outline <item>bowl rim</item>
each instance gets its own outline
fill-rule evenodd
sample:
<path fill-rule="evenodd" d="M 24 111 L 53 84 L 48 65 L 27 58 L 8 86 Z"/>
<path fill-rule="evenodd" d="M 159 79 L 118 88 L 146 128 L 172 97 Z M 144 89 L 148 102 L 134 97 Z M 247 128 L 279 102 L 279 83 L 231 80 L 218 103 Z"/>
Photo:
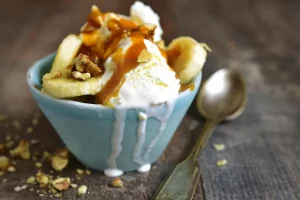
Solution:
<path fill-rule="evenodd" d="M 31 91 L 38 95 L 40 97 L 46 100 L 63 106 L 67 106 L 77 108 L 97 110 L 115 110 L 115 108 L 106 107 L 106 106 L 99 104 L 91 104 L 75 101 L 63 99 L 57 99 L 46 95 L 40 92 L 42 91 L 36 87 L 32 81 L 32 74 L 34 69 L 38 68 L 42 68 L 51 60 L 55 58 L 55 56 L 56 52 L 53 52 L 42 58 L 37 60 L 31 65 L 27 71 L 27 75 L 26 77 L 27 83 Z M 175 103 L 180 100 L 184 97 L 196 91 L 193 90 L 184 90 L 186 91 L 180 93 L 175 101 Z M 202 77 L 202 69 L 197 76 L 196 76 L 192 82 L 196 85 L 195 89 L 196 88 L 200 85 Z M 140 109 L 137 107 L 138 108 L 132 107 L 129 108 L 125 107 L 119 107 L 119 109 Z"/>

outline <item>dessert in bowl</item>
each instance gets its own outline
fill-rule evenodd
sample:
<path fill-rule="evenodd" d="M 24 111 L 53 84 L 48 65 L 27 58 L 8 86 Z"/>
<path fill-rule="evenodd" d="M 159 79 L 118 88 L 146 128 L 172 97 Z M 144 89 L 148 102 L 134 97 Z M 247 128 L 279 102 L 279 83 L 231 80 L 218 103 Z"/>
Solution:
<path fill-rule="evenodd" d="M 86 22 L 82 27 L 79 35 L 73 34 L 66 37 L 60 45 L 56 54 L 52 54 L 36 62 L 28 71 L 27 80 L 32 94 L 41 109 L 71 152 L 84 164 L 88 167 L 102 171 L 109 176 L 119 176 L 125 171 L 137 170 L 142 173 L 150 170 L 152 163 L 156 161 L 165 149 L 193 100 L 200 85 L 201 79 L 201 71 L 206 59 L 207 46 L 196 41 L 189 37 L 181 37 L 174 39 L 166 48 L 161 37 L 163 31 L 160 26 L 158 15 L 149 7 L 140 2 L 136 2 L 131 8 L 129 17 L 113 13 L 102 13 L 97 7 L 93 6 Z"/>

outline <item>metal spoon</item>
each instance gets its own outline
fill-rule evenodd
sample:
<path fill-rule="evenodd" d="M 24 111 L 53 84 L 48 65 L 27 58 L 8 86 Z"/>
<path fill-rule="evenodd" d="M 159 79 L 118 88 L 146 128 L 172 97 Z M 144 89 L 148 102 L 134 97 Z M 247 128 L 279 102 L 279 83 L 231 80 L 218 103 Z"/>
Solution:
<path fill-rule="evenodd" d="M 243 78 L 238 72 L 228 69 L 221 69 L 213 74 L 203 85 L 201 88 L 197 98 L 197 106 L 198 110 L 207 120 L 202 130 L 201 134 L 189 156 L 175 168 L 171 174 L 160 187 L 152 199 L 159 200 L 189 200 L 193 197 L 197 184 L 200 179 L 200 171 L 198 163 L 198 158 L 201 151 L 205 146 L 213 130 L 218 123 L 223 120 L 231 120 L 239 116 L 245 108 L 247 100 L 247 95 L 246 86 Z"/>

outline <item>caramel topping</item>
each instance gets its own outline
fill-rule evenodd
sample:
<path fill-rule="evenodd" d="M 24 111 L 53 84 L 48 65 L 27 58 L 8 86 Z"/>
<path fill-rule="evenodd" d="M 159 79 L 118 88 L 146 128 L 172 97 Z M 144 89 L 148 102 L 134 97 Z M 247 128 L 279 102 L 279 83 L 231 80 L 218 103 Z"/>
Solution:
<path fill-rule="evenodd" d="M 106 50 L 103 56 L 104 61 L 105 60 L 113 53 L 117 50 L 120 40 L 124 37 L 119 37 L 106 43 L 106 48 L 105 48 Z"/>
<path fill-rule="evenodd" d="M 90 32 L 91 32 L 98 29 L 102 26 L 103 22 L 103 15 L 98 8 L 99 7 L 93 6 L 91 11 L 87 19 L 87 21 L 85 25 L 81 28 L 81 32 L 85 33 Z"/>
<path fill-rule="evenodd" d="M 180 90 L 180 92 L 185 92 L 183 91 L 189 90 L 193 91 L 195 88 L 195 84 L 193 83 L 186 85 L 181 85 Z"/>
<path fill-rule="evenodd" d="M 117 19 L 113 20 L 110 20 L 107 25 L 109 30 L 111 31 L 112 35 L 110 39 L 108 40 L 113 40 L 119 37 L 125 33 L 130 32 L 137 28 L 137 25 L 131 21 L 126 19 L 122 19 L 122 18 L 118 20 Z M 105 41 L 108 42 L 110 41 Z"/>
<path fill-rule="evenodd" d="M 135 23 L 129 20 L 122 18 L 119 20 L 119 22 L 123 30 L 128 30 L 136 28 L 137 26 Z"/>
<path fill-rule="evenodd" d="M 104 104 L 110 107 L 109 99 L 112 97 L 117 97 L 120 89 L 125 80 L 124 75 L 138 66 L 138 58 L 141 53 L 146 47 L 144 43 L 144 38 L 153 41 L 154 32 L 156 28 L 156 25 L 150 24 L 146 24 L 138 26 L 133 22 L 124 18 L 113 19 L 107 22 L 107 29 L 111 32 L 111 36 L 105 41 L 99 37 L 99 29 L 103 25 L 105 17 L 112 13 L 101 13 L 99 9 L 95 6 L 93 6 L 86 23 L 81 30 L 81 36 L 84 44 L 81 48 L 78 54 L 82 54 L 87 55 L 90 60 L 101 68 L 101 72 L 105 72 L 103 66 L 105 61 L 110 56 L 112 56 L 112 60 L 117 65 L 114 73 L 110 79 L 103 87 L 101 91 L 96 96 L 98 103 Z M 119 47 L 119 41 L 124 38 L 128 36 L 133 44 L 125 51 Z M 167 59 L 167 54 L 160 48 L 159 48 L 162 55 Z"/>
<path fill-rule="evenodd" d="M 137 61 L 139 56 L 143 49 L 147 48 L 146 47 L 144 43 L 144 38 L 139 32 L 135 32 L 130 35 L 130 37 L 132 44 L 127 50 L 124 54 L 122 49 L 118 49 L 115 53 L 113 57 L 113 60 L 116 64 L 116 70 L 110 79 L 105 85 L 100 92 L 96 95 L 98 102 L 102 104 L 109 105 L 109 104 L 108 100 L 112 97 L 116 97 L 118 93 L 121 86 L 124 81 L 124 75 L 128 72 L 136 67 L 137 67 L 138 63 Z"/>
<path fill-rule="evenodd" d="M 95 46 L 99 37 L 99 35 L 98 30 L 96 30 L 86 33 L 81 33 L 81 36 L 83 44 L 90 47 Z"/>

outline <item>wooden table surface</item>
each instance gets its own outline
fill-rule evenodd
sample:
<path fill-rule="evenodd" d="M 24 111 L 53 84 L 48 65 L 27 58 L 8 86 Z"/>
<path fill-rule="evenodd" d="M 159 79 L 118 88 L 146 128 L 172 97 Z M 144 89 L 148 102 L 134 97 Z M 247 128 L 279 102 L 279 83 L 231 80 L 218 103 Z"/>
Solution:
<path fill-rule="evenodd" d="M 144 1 L 153 7 L 160 15 L 166 41 L 170 42 L 173 38 L 184 35 L 189 35 L 202 42 L 206 42 L 213 50 L 209 57 L 203 73 L 205 78 L 218 69 L 226 67 L 237 69 L 244 74 L 247 81 L 249 93 L 249 102 L 245 113 L 233 122 L 221 124 L 214 133 L 200 159 L 202 174 L 202 184 L 198 186 L 197 193 L 194 199 L 221 200 L 237 200 L 272 199 L 293 200 L 300 199 L 300 105 L 300 36 L 300 1 L 292 0 L 167 0 L 154 1 Z M 7 135 L 12 135 L 16 143 L 20 138 L 29 139 L 37 139 L 43 144 L 32 147 L 33 151 L 48 151 L 53 152 L 55 148 L 64 146 L 54 130 L 42 114 L 37 125 L 32 125 L 32 121 L 40 112 L 30 94 L 25 80 L 27 68 L 36 60 L 55 50 L 62 39 L 70 32 L 77 32 L 84 22 L 92 4 L 96 4 L 104 11 L 112 11 L 127 14 L 134 0 L 96 0 L 29 0 L 25 1 L 10 0 L 1 3 L 0 16 L 0 114 L 8 115 L 8 119 L 0 121 L 0 143 L 4 143 Z M 113 188 L 109 186 L 111 179 L 106 177 L 101 173 L 94 172 L 75 183 L 88 185 L 88 194 L 76 198 L 76 190 L 71 189 L 63 193 L 64 199 L 84 199 L 89 200 L 108 199 L 134 199 L 149 199 L 172 166 L 184 158 L 191 147 L 200 131 L 202 122 L 193 105 L 179 128 L 165 153 L 152 170 L 148 174 L 127 173 L 123 176 L 124 188 Z M 17 172 L 0 175 L 0 199 L 10 200 L 17 199 L 54 199 L 47 195 L 41 198 L 36 190 L 40 188 L 34 184 L 19 192 L 14 191 L 14 187 L 24 185 L 24 180 L 38 171 L 33 161 L 16 161 Z M 85 168 L 73 158 L 67 169 L 57 175 L 74 177 L 75 168 Z M 217 151 L 212 148 L 212 143 L 224 143 L 226 147 L 225 151 Z M 214 165 L 218 159 L 228 159 L 228 164 L 221 168 Z M 42 170 L 46 172 L 50 170 L 50 165 L 45 163 Z M 35 132 L 28 134 L 25 130 L 32 126 Z M 14 120 L 20 121 L 20 127 L 16 128 Z"/>

